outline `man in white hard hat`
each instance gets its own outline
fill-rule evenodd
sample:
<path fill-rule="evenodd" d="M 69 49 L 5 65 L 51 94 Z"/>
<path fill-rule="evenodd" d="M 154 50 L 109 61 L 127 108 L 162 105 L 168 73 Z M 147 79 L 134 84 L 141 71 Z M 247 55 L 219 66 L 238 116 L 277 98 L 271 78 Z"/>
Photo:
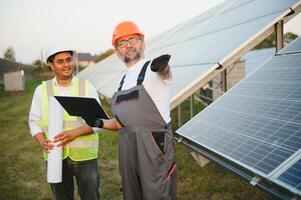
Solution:
<path fill-rule="evenodd" d="M 56 200 L 73 200 L 74 192 L 74 186 L 73 177 L 75 177 L 77 182 L 78 192 L 82 200 L 95 200 L 99 199 L 99 175 L 97 162 L 98 146 L 98 134 L 99 128 L 92 128 L 85 123 L 82 118 L 70 116 L 64 111 L 64 131 L 58 134 L 53 141 L 49 141 L 47 137 L 48 117 L 48 104 L 48 99 L 52 96 L 58 95 L 63 96 L 87 96 L 92 97 L 99 101 L 96 89 L 86 80 L 81 80 L 73 75 L 74 67 L 74 58 L 75 50 L 68 45 L 60 44 L 49 48 L 46 53 L 46 59 L 47 63 L 52 70 L 55 76 L 52 80 L 44 81 L 36 89 L 33 96 L 29 117 L 29 121 L 30 131 L 35 140 L 40 144 L 43 151 L 45 160 L 47 161 L 47 153 L 54 147 L 53 143 L 57 143 L 63 146 L 63 158 L 62 183 L 50 183 L 51 189 Z"/>

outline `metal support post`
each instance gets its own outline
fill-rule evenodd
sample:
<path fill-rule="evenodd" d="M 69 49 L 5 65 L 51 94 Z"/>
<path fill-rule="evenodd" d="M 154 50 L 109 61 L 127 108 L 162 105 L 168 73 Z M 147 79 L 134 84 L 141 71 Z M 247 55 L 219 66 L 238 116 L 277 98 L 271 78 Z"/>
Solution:
<path fill-rule="evenodd" d="M 221 88 L 222 92 L 226 92 L 227 90 L 227 69 L 226 69 L 222 71 L 221 74 Z"/>
<path fill-rule="evenodd" d="M 182 123 L 182 113 L 181 104 L 180 104 L 176 107 L 178 107 L 178 127 L 181 127 Z"/>
<path fill-rule="evenodd" d="M 284 41 L 283 26 L 283 22 L 282 20 L 280 21 L 279 22 L 275 24 L 276 42 L 276 52 L 280 51 L 284 46 Z"/>
<path fill-rule="evenodd" d="M 192 96 L 190 98 L 190 119 L 193 118 L 195 112 L 193 111 L 195 111 L 194 106 L 194 94 L 192 94 Z"/>

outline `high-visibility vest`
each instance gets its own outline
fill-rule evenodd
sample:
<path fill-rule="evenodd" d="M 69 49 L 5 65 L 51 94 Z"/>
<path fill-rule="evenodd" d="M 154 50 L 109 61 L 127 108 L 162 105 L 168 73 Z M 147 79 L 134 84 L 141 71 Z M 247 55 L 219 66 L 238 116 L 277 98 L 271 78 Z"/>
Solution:
<path fill-rule="evenodd" d="M 92 159 L 97 158 L 98 150 L 98 144 L 99 140 L 98 133 L 94 133 L 87 135 L 78 137 L 66 145 L 63 149 L 63 159 L 69 156 L 72 160 L 77 161 L 91 160 Z M 58 95 L 58 91 L 54 84 L 55 77 L 54 79 L 42 82 L 42 93 L 41 93 L 43 113 L 42 119 L 38 122 L 40 126 L 48 138 L 48 103 L 49 97 L 53 96 Z M 71 88 L 71 96 L 90 96 L 90 85 L 89 81 L 85 80 L 81 80 L 76 77 L 73 77 Z M 64 130 L 68 130 L 80 127 L 86 124 L 81 120 L 83 118 L 71 116 L 64 110 Z M 47 153 L 43 152 L 45 160 L 47 160 Z"/>

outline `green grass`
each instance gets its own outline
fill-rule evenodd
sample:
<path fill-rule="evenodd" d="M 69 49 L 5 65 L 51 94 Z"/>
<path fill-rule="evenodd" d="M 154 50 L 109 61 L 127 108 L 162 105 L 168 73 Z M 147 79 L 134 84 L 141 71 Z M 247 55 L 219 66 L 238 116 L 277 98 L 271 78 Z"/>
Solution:
<path fill-rule="evenodd" d="M 46 181 L 45 165 L 40 147 L 33 139 L 30 134 L 27 122 L 28 118 L 28 114 L 34 89 L 41 81 L 33 81 L 26 85 L 26 92 L 8 92 L 0 91 L 0 150 L 0 200 L 15 200 L 53 199 L 51 193 L 50 188 Z M 273 199 L 273 197 L 260 190 L 253 187 L 236 176 L 227 171 L 223 168 L 211 162 L 203 168 L 199 167 L 190 155 L 190 149 L 178 143 L 175 148 L 178 171 L 177 199 L 181 200 L 212 199 Z M 109 200 L 114 199 L 121 199 L 121 195 L 119 191 L 120 179 L 118 169 L 118 132 L 102 131 L 100 135 L 99 156 L 98 160 L 101 177 L 101 199 Z M 187 121 L 189 113 L 184 111 L 184 117 Z M 178 115 L 175 110 L 172 114 L 172 118 Z M 183 109 L 187 109 L 188 104 L 184 102 Z M 103 103 L 107 109 L 109 105 L 104 102 Z M 202 107 L 196 104 L 198 111 Z M 172 127 L 175 127 L 176 121 L 175 119 Z M 79 199 L 77 193 L 75 199 Z"/>

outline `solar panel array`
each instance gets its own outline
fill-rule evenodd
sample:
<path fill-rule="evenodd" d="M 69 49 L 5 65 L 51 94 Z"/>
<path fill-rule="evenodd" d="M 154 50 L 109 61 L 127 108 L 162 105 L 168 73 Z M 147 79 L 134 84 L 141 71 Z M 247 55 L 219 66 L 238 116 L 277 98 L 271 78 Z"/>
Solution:
<path fill-rule="evenodd" d="M 301 38 L 299 38 L 288 47 L 272 58 L 262 66 L 258 68 L 246 78 L 239 83 L 203 111 L 177 130 L 176 132 L 185 138 L 196 143 L 249 170 L 265 178 L 273 181 L 294 193 L 301 195 L 300 184 L 300 160 L 295 164 L 289 161 L 299 155 L 301 150 L 301 80 Z M 282 173 L 279 177 L 274 175 L 286 165 L 292 165 L 288 170 Z M 293 49 L 295 53 L 289 53 Z"/>
<path fill-rule="evenodd" d="M 146 41 L 146 49 L 145 56 L 151 58 L 168 53 L 172 55 L 170 62 L 174 76 L 174 85 L 172 91 L 173 98 L 179 93 L 189 89 L 189 84 L 201 77 L 205 73 L 215 70 L 214 65 L 240 48 L 246 48 L 246 44 L 242 44 L 258 33 L 267 29 L 280 19 L 279 18 L 284 12 L 288 12 L 289 8 L 298 2 L 298 0 L 238 0 L 229 0 L 184 23 L 178 25 L 168 30 L 157 36 L 151 38 Z M 104 61 L 88 68 L 79 74 L 79 77 L 88 79 L 93 83 L 100 94 L 106 97 L 110 98 L 117 89 L 120 79 L 125 72 L 125 65 L 119 61 L 115 54 Z M 183 72 L 185 76 L 185 80 L 183 80 Z"/>

